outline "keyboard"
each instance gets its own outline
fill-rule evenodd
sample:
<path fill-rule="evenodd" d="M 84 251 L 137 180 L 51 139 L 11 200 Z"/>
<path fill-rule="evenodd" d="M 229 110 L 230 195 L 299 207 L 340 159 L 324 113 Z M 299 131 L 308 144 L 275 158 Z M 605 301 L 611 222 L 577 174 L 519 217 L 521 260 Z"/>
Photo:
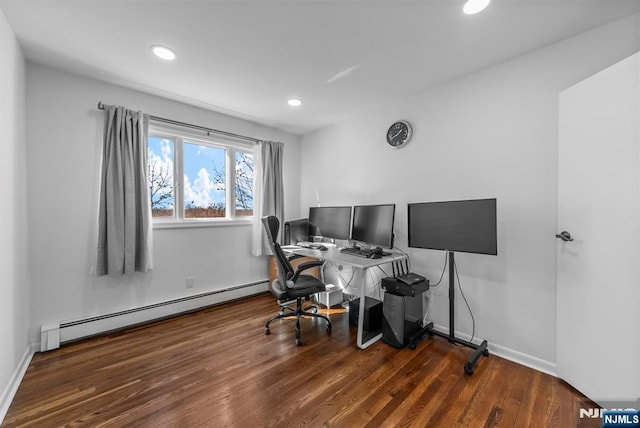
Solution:
<path fill-rule="evenodd" d="M 340 252 L 346 254 L 352 255 L 365 258 L 371 258 L 375 252 L 372 250 L 354 247 L 347 247 L 341 249 Z"/>
<path fill-rule="evenodd" d="M 329 248 L 327 246 L 321 243 L 303 242 L 299 242 L 297 245 L 298 247 L 317 250 L 325 251 Z"/>

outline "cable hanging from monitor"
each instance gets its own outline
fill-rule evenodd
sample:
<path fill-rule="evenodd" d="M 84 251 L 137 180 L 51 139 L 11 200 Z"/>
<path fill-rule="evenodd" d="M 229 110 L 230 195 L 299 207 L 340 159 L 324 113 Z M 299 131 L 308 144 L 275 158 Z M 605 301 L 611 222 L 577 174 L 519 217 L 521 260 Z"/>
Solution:
<path fill-rule="evenodd" d="M 461 287 L 461 284 L 457 269 L 457 264 L 455 261 L 453 262 L 455 273 L 455 275 L 457 279 L 459 289 L 461 294 L 470 314 L 472 322 L 472 333 L 471 338 L 468 342 L 472 342 L 474 338 L 475 334 L 475 319 L 473 315 L 473 313 L 467 300 Z"/>
<path fill-rule="evenodd" d="M 449 253 L 445 252 L 445 259 L 441 275 L 437 283 L 428 285 L 430 288 L 435 287 L 437 287 L 441 282 L 444 276 L 444 274 L 446 270 L 448 259 L 448 254 Z"/>

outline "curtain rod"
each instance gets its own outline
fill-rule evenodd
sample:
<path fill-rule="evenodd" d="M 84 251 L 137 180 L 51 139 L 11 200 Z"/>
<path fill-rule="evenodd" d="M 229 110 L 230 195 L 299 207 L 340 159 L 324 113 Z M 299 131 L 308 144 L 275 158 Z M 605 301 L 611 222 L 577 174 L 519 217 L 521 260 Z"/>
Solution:
<path fill-rule="evenodd" d="M 205 127 L 191 124 L 174 120 L 151 115 L 148 115 L 150 119 L 155 121 L 196 129 L 207 132 L 207 136 L 213 133 L 226 136 L 245 140 L 253 142 L 257 144 L 262 140 L 229 132 Z M 105 110 L 105 104 L 99 100 L 97 108 L 100 110 Z"/>

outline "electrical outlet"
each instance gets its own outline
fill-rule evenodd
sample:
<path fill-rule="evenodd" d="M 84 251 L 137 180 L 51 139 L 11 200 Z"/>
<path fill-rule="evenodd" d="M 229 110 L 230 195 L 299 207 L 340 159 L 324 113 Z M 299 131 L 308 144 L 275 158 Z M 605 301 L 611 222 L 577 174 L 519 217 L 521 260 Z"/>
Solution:
<path fill-rule="evenodd" d="M 194 288 L 195 286 L 195 278 L 192 276 L 186 278 L 186 287 L 189 288 Z"/>

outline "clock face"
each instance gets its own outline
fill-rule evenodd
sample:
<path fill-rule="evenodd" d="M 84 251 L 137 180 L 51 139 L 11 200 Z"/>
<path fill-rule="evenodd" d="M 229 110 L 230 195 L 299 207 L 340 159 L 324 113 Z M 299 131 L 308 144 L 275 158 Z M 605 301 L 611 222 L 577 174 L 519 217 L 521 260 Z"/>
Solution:
<path fill-rule="evenodd" d="M 410 126 L 408 122 L 404 121 L 397 121 L 390 126 L 387 132 L 386 138 L 389 145 L 394 148 L 398 148 L 402 146 L 408 142 L 411 137 L 412 131 Z"/>

